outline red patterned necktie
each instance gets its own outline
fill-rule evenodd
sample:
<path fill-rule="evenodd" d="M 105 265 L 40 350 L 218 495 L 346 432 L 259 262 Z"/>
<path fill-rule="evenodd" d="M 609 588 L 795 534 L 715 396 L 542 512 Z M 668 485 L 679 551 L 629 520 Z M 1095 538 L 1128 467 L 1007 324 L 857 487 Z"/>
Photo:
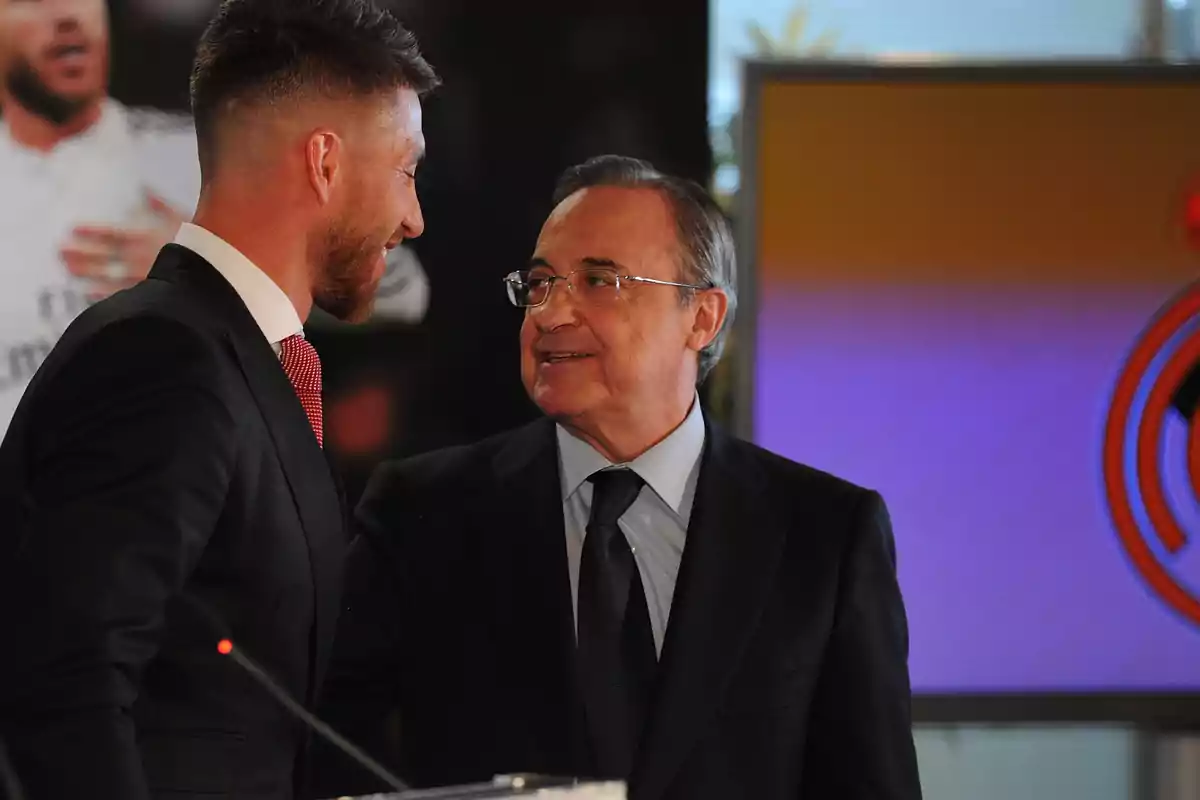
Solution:
<path fill-rule="evenodd" d="M 281 363 L 307 415 L 319 445 L 323 446 L 322 376 L 320 359 L 315 349 L 302 334 L 294 334 L 281 341 Z"/>

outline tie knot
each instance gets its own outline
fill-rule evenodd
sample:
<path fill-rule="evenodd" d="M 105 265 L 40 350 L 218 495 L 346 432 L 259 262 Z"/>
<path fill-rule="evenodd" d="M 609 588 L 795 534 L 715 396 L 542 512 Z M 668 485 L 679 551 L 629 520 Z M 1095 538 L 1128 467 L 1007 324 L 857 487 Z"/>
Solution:
<path fill-rule="evenodd" d="M 321 364 L 317 351 L 309 341 L 301 334 L 292 334 L 281 341 L 281 362 L 285 372 L 298 393 L 316 392 L 318 395 L 321 391 Z"/>
<path fill-rule="evenodd" d="M 591 475 L 588 480 L 595 486 L 590 517 L 590 523 L 613 527 L 620 517 L 625 513 L 635 500 L 644 482 L 632 469 L 616 469 L 604 470 Z"/>

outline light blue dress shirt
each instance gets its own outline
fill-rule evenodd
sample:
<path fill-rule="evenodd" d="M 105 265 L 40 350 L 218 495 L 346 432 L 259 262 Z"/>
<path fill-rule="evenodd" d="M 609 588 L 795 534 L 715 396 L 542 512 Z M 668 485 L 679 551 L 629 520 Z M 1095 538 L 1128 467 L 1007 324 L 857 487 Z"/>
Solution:
<path fill-rule="evenodd" d="M 697 397 L 683 423 L 659 443 L 628 464 L 615 465 L 584 441 L 558 426 L 557 435 L 568 563 L 573 607 L 577 626 L 579 572 L 586 527 L 590 514 L 593 488 L 587 479 L 595 472 L 615 466 L 626 466 L 646 481 L 637 498 L 618 523 L 632 549 L 645 592 L 656 649 L 661 653 L 690 520 L 705 439 L 704 420 Z"/>

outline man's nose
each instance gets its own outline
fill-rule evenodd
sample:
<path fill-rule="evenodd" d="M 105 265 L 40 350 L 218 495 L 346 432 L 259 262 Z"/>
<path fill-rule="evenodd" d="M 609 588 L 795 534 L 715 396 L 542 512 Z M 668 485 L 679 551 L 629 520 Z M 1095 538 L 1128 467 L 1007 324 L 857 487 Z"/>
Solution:
<path fill-rule="evenodd" d="M 51 4 L 50 10 L 53 15 L 53 20 L 56 34 L 61 34 L 75 33 L 81 26 L 77 0 L 59 0 Z"/>
<path fill-rule="evenodd" d="M 574 294 L 565 281 L 555 281 L 552 286 L 545 302 L 530 309 L 530 313 L 539 329 L 548 331 L 573 324 L 578 320 L 578 307 Z"/>
<path fill-rule="evenodd" d="M 417 238 L 423 233 L 425 225 L 420 202 L 416 201 L 411 212 L 407 215 L 402 224 L 404 234 L 404 238 L 409 239 Z"/>

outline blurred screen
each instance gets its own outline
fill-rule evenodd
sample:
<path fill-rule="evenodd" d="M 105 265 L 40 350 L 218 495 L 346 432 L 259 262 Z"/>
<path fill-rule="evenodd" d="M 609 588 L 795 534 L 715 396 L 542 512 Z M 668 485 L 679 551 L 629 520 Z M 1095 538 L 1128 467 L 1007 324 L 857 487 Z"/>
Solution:
<path fill-rule="evenodd" d="M 1200 80 L 1133 78 L 1113 70 L 1071 79 L 1069 68 L 1030 79 L 1007 77 L 1002 69 L 877 71 L 854 78 L 806 77 L 799 65 L 793 77 L 764 77 L 748 100 L 753 173 L 743 175 L 756 199 L 753 438 L 770 450 L 881 491 L 892 513 L 911 634 L 911 673 L 915 692 L 1174 690 L 1200 687 L 1200 623 L 1178 609 L 1200 591 L 1200 556 L 1184 540 L 1173 552 L 1147 532 L 1144 548 L 1175 589 L 1165 593 L 1139 571 L 1115 528 L 1101 468 L 1105 430 L 1115 384 L 1135 344 L 1156 314 L 1196 277 L 1200 254 L 1190 247 L 1184 223 L 1186 199 L 1200 168 Z M 1194 403 L 1165 420 L 1162 441 L 1153 444 L 1170 508 L 1186 535 L 1200 530 L 1200 511 L 1187 474 L 1188 429 Z M 1145 509 L 1133 510 L 1145 533 Z"/>

